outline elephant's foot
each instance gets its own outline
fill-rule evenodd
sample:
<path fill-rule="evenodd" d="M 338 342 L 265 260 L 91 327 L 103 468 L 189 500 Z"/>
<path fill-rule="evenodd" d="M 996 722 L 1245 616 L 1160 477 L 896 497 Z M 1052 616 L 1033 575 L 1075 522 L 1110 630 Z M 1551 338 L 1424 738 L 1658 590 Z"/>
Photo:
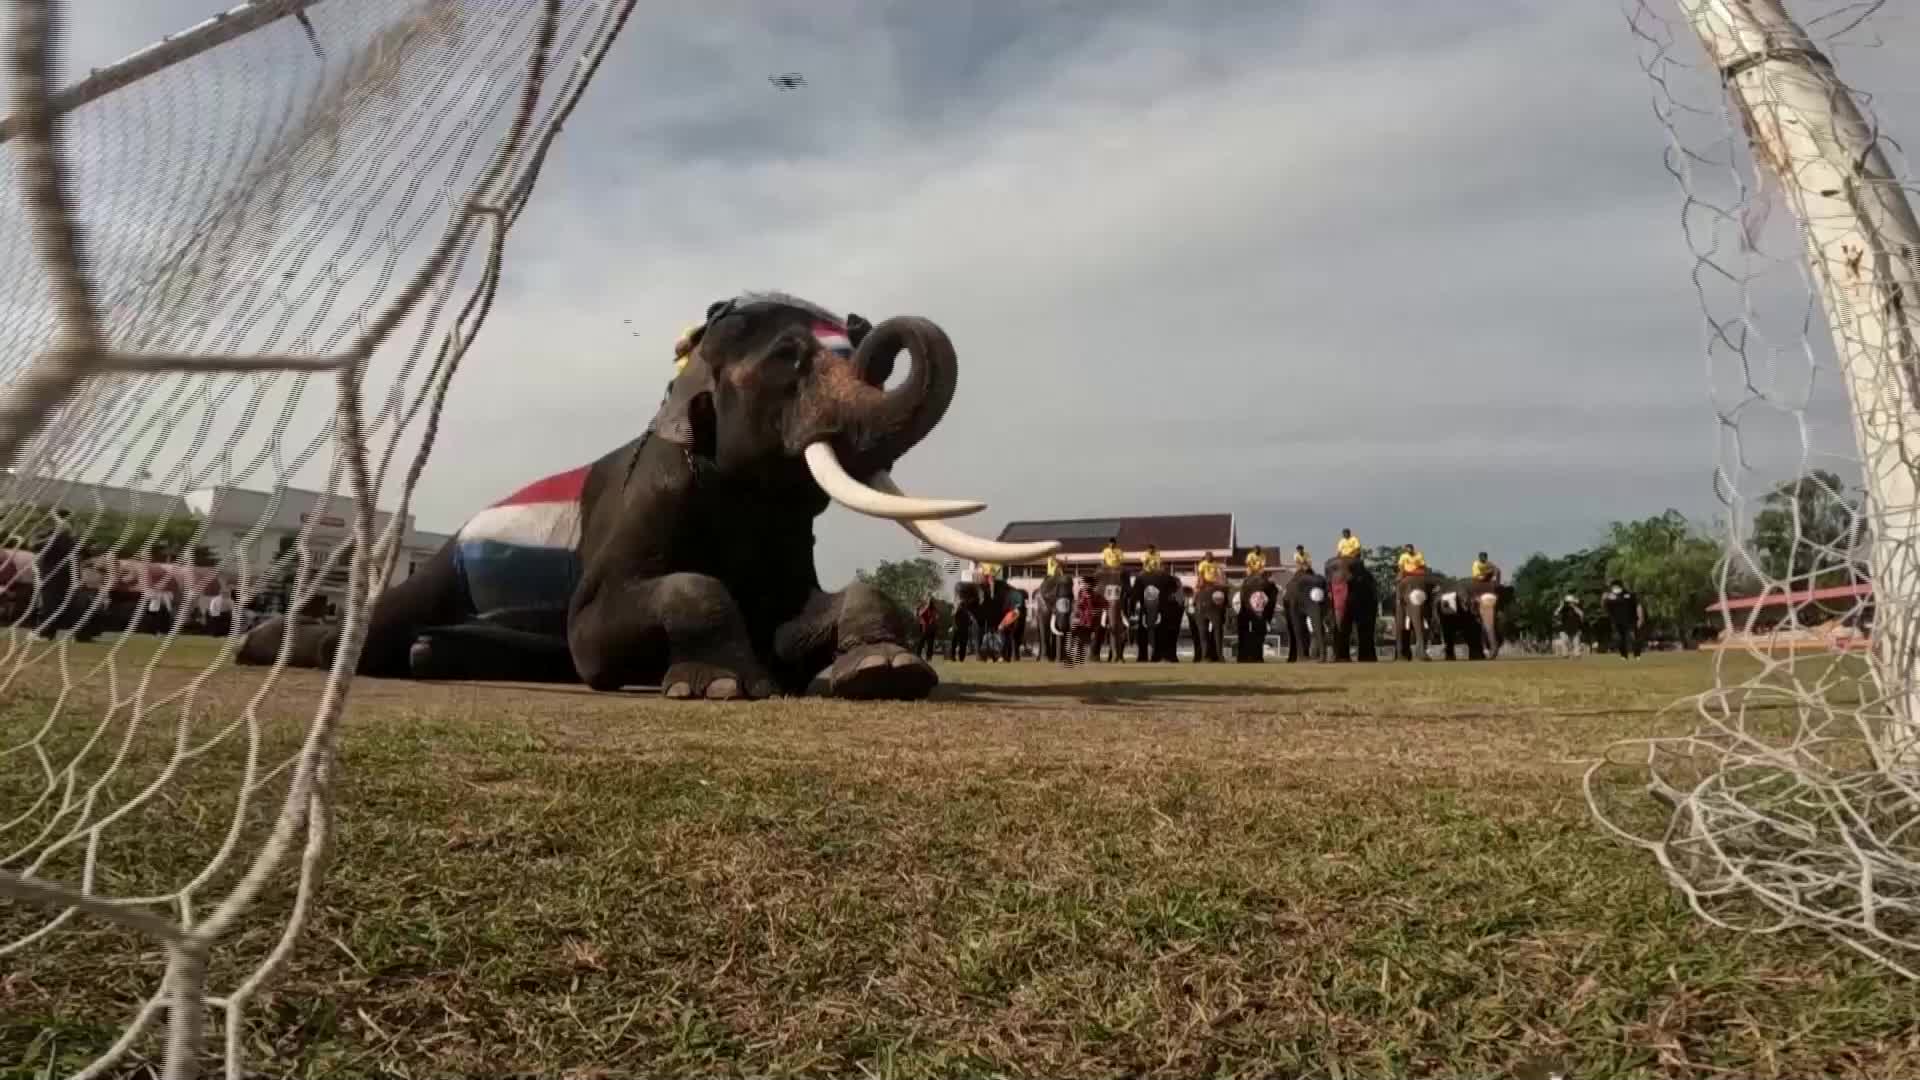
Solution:
<path fill-rule="evenodd" d="M 409 648 L 408 671 L 411 678 L 426 681 L 450 679 L 456 677 L 449 664 L 430 638 L 423 636 L 416 639 Z"/>
<path fill-rule="evenodd" d="M 295 620 L 292 629 L 292 647 L 285 662 L 288 667 L 310 669 L 326 669 L 331 667 L 339 638 L 337 627 L 310 620 Z M 237 664 L 251 666 L 268 666 L 276 664 L 288 621 L 286 616 L 273 616 L 252 627 L 243 638 L 236 656 Z M 75 640 L 82 640 L 92 635 L 84 631 Z"/>
<path fill-rule="evenodd" d="M 719 701 L 768 698 L 776 692 L 773 682 L 766 673 L 757 669 L 738 670 L 746 665 L 725 665 L 696 661 L 680 661 L 671 665 L 661 679 L 662 695 L 669 699 L 679 700 L 702 699 Z"/>
<path fill-rule="evenodd" d="M 932 667 L 903 647 L 889 643 L 875 643 L 857 646 L 836 657 L 829 671 L 829 691 L 835 697 L 851 700 L 919 700 L 927 697 L 939 680 Z"/>

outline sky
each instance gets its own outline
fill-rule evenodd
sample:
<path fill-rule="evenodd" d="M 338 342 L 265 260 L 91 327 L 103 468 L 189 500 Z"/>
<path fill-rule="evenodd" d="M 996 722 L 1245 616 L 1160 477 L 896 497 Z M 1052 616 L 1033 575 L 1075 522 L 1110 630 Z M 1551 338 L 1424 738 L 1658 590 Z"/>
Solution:
<path fill-rule="evenodd" d="M 1609 521 L 1677 508 L 1702 520 L 1714 515 L 1715 403 L 1728 392 L 1725 364 L 1709 365 L 1681 220 L 1683 194 L 1663 165 L 1665 139 L 1622 4 L 1535 0 L 1413 5 L 1400 0 L 1069 0 L 932 4 L 882 0 L 717 0 L 643 5 L 548 162 L 533 205 L 512 234 L 500 305 L 456 384 L 414 506 L 421 528 L 444 530 L 526 481 L 588 461 L 640 432 L 661 400 L 674 337 L 713 301 L 746 289 L 782 289 L 867 318 L 922 314 L 947 328 L 962 358 L 958 396 L 944 423 L 894 469 L 912 493 L 986 500 L 987 511 L 955 523 L 989 536 L 1010 519 L 1232 511 L 1242 544 L 1304 545 L 1323 556 L 1343 526 L 1370 543 L 1418 542 L 1437 566 L 1463 566 L 1482 548 L 1507 565 L 1592 544 Z M 136 4 L 73 3 L 67 71 L 77 73 L 212 13 L 207 4 L 149 0 Z M 1920 131 L 1920 94 L 1892 75 L 1920 42 L 1914 17 L 1882 11 L 1873 26 L 1890 46 L 1837 53 L 1852 81 L 1873 91 L 1891 129 Z M 878 561 L 917 553 L 899 527 L 833 508 L 820 520 L 817 562 L 830 588 Z M 1834 397 L 1815 388 L 1813 437 L 1845 448 Z M 1777 452 L 1799 448 L 1790 425 L 1766 431 Z M 801 71 L 806 87 L 781 93 L 767 76 Z"/>

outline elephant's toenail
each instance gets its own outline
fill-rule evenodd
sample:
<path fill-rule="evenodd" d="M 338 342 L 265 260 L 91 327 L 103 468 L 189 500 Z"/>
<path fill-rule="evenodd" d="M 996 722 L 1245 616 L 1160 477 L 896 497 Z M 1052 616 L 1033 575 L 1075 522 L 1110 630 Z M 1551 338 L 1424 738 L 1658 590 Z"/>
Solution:
<path fill-rule="evenodd" d="M 898 653 L 892 659 L 892 666 L 897 667 L 906 667 L 914 665 L 918 660 L 913 654 L 907 653 Z"/>
<path fill-rule="evenodd" d="M 735 698 L 739 696 L 739 685 L 736 679 L 730 678 L 717 678 L 710 683 L 706 692 L 707 698 L 717 700 L 726 700 Z"/>
<path fill-rule="evenodd" d="M 861 658 L 856 665 L 856 670 L 868 670 L 887 665 L 890 661 L 886 655 L 874 654 Z"/>
<path fill-rule="evenodd" d="M 665 697 L 672 699 L 683 699 L 691 697 L 692 693 L 691 685 L 686 682 L 676 682 L 665 689 Z"/>

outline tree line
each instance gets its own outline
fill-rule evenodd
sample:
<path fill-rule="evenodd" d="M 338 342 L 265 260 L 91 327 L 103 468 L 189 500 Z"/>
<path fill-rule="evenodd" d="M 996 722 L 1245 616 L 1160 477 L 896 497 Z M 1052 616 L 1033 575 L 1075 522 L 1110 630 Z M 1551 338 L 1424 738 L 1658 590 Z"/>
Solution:
<path fill-rule="evenodd" d="M 1600 628 L 1592 605 L 1613 578 L 1622 580 L 1641 597 L 1651 632 L 1687 642 L 1713 631 L 1719 617 L 1705 611 L 1724 591 L 1728 597 L 1757 594 L 1770 583 L 1798 590 L 1850 584 L 1864 579 L 1867 534 L 1861 489 L 1845 485 L 1835 473 L 1818 468 L 1774 487 L 1761 498 L 1757 514 L 1731 545 L 1674 509 L 1642 520 L 1611 523 L 1598 544 L 1554 558 L 1538 552 L 1521 564 L 1508 580 L 1515 590 L 1514 626 L 1522 636 L 1548 638 L 1555 632 L 1553 615 L 1564 595 L 1579 598 L 1596 633 Z"/>

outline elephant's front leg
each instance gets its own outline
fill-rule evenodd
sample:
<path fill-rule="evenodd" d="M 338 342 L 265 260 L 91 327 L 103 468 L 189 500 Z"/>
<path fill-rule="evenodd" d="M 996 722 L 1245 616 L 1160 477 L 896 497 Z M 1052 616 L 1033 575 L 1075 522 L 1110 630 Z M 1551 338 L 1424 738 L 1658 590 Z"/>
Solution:
<path fill-rule="evenodd" d="M 799 615 L 777 628 L 773 649 L 779 666 L 808 678 L 827 667 L 830 691 L 834 696 L 851 699 L 919 700 L 927 696 L 939 680 L 932 667 L 905 647 L 908 621 L 906 612 L 884 593 L 865 583 L 856 583 L 837 593 L 815 592 Z"/>
<path fill-rule="evenodd" d="M 775 691 L 774 681 L 754 653 L 745 620 L 727 587 L 718 578 L 692 573 L 674 573 L 657 577 L 607 583 L 584 582 L 568 622 L 568 645 L 581 679 L 597 691 L 658 682 L 667 698 L 765 698 Z"/>

